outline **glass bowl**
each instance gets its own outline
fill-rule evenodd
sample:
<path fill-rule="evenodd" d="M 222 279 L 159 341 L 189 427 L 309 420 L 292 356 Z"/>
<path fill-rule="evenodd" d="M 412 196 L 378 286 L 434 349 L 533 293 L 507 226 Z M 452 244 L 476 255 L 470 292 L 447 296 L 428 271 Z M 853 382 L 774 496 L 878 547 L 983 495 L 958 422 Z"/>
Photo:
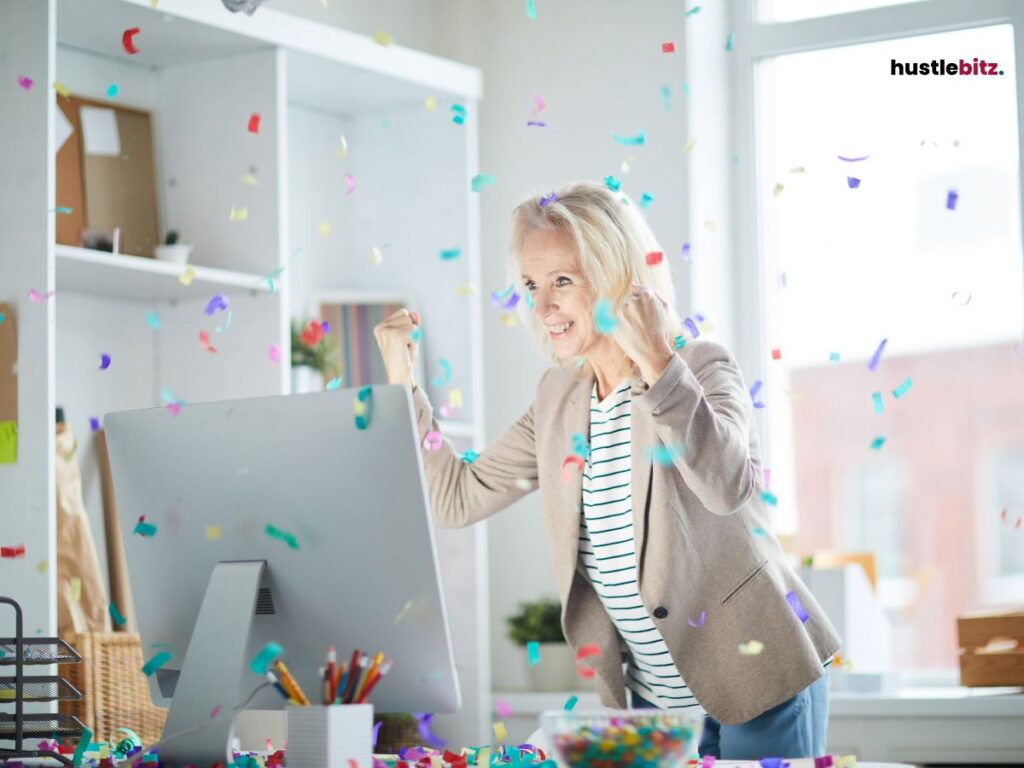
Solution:
<path fill-rule="evenodd" d="M 676 768 L 691 756 L 696 756 L 704 722 L 703 715 L 678 710 L 634 709 L 597 712 L 552 710 L 541 713 L 541 724 L 547 737 L 561 761 L 570 768 Z"/>

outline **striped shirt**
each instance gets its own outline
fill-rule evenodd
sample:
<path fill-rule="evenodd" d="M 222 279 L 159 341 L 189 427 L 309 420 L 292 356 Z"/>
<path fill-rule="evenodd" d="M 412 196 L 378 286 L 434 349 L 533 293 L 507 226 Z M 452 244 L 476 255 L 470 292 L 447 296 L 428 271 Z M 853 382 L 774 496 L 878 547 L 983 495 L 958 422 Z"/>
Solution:
<path fill-rule="evenodd" d="M 624 382 L 603 401 L 598 402 L 596 382 L 591 396 L 590 419 L 590 454 L 584 467 L 582 490 L 583 497 L 579 542 L 580 559 L 607 612 L 628 649 L 626 686 L 640 697 L 662 709 L 689 709 L 701 714 L 703 710 L 677 670 L 661 634 L 643 606 L 638 589 L 636 552 L 634 541 L 631 489 L 631 399 L 629 382 Z"/>

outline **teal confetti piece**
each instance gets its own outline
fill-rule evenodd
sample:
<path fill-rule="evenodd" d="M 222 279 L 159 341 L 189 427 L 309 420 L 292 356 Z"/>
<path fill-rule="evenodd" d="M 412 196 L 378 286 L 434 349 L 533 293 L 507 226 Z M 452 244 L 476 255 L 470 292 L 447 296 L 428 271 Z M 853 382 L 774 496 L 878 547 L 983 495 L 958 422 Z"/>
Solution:
<path fill-rule="evenodd" d="M 474 192 L 479 193 L 482 187 L 486 185 L 493 185 L 496 183 L 496 179 L 492 174 L 482 173 L 474 176 L 471 181 L 471 190 Z"/>
<path fill-rule="evenodd" d="M 464 124 L 467 112 L 465 106 L 458 104 L 453 104 L 451 108 L 452 113 L 453 111 L 452 122 L 459 125 Z"/>
<path fill-rule="evenodd" d="M 684 454 L 685 445 L 663 445 L 659 444 L 650 447 L 650 457 L 652 462 L 661 466 L 673 466 L 676 458 L 681 458 Z"/>
<path fill-rule="evenodd" d="M 109 99 L 113 99 L 117 97 L 119 93 L 119 86 L 115 83 L 111 83 L 106 90 L 106 93 Z"/>
<path fill-rule="evenodd" d="M 298 550 L 299 545 L 295 536 L 287 532 L 277 528 L 271 524 L 267 524 L 265 528 L 266 535 L 272 539 L 279 540 L 287 544 L 291 549 Z"/>
<path fill-rule="evenodd" d="M 355 423 L 358 429 L 363 430 L 367 429 L 370 423 L 372 416 L 372 386 L 364 386 L 359 390 L 353 404 L 355 413 Z"/>
<path fill-rule="evenodd" d="M 572 694 L 566 701 L 563 707 L 564 710 L 568 711 L 572 711 L 578 702 L 578 696 Z"/>
<path fill-rule="evenodd" d="M 536 666 L 540 661 L 540 646 L 538 641 L 529 641 L 527 644 L 527 653 L 529 666 Z"/>
<path fill-rule="evenodd" d="M 604 178 L 604 183 L 611 191 L 615 192 L 619 191 L 621 186 L 621 182 L 613 176 L 609 175 Z"/>
<path fill-rule="evenodd" d="M 660 90 L 660 94 L 663 105 L 666 110 L 671 110 L 671 86 L 668 84 L 663 84 Z"/>
<path fill-rule="evenodd" d="M 171 653 L 164 651 L 155 655 L 145 663 L 141 670 L 147 677 L 152 675 L 172 658 Z"/>
<path fill-rule="evenodd" d="M 771 506 L 777 506 L 777 497 L 772 493 L 768 491 L 763 491 L 760 496 L 763 501 Z"/>
<path fill-rule="evenodd" d="M 751 533 L 756 537 L 761 538 L 766 536 L 766 532 L 760 527 L 756 527 L 751 529 Z"/>
<path fill-rule="evenodd" d="M 89 744 L 93 733 L 88 727 L 83 726 L 82 735 L 76 747 L 73 757 L 73 764 L 75 768 L 79 768 Z"/>
<path fill-rule="evenodd" d="M 62 207 L 57 207 L 52 211 L 58 214 L 63 214 L 67 215 L 72 213 L 73 209 L 71 207 L 61 206 Z"/>
<path fill-rule="evenodd" d="M 586 460 L 590 455 L 590 448 L 586 439 L 582 433 L 577 432 L 572 435 L 573 448 L 572 450 L 573 454 L 581 457 Z"/>
<path fill-rule="evenodd" d="M 829 357 L 829 361 L 832 362 L 839 362 L 840 358 L 840 354 L 837 352 L 832 352 Z"/>
<path fill-rule="evenodd" d="M 896 389 L 892 390 L 893 396 L 898 399 L 905 394 L 910 388 L 912 384 L 910 377 L 907 377 Z"/>
<path fill-rule="evenodd" d="M 683 335 L 677 335 L 674 340 L 674 348 L 678 349 L 685 346 L 687 342 Z"/>
<path fill-rule="evenodd" d="M 441 259 L 449 261 L 458 258 L 461 254 L 461 248 L 453 248 L 451 249 L 444 249 L 440 251 L 439 255 Z"/>
<path fill-rule="evenodd" d="M 884 405 L 881 393 L 879 392 L 872 393 L 874 413 L 876 414 L 880 414 L 884 412 Z"/>
<path fill-rule="evenodd" d="M 524 292 L 523 295 L 524 302 L 529 310 L 534 310 L 535 304 L 530 293 L 528 292 Z"/>
<path fill-rule="evenodd" d="M 154 330 L 159 330 L 161 326 L 160 320 L 158 316 L 155 312 L 151 311 L 146 315 L 147 324 Z"/>
<path fill-rule="evenodd" d="M 126 624 L 126 620 L 120 613 L 115 603 L 112 600 L 109 604 L 108 608 L 111 618 L 115 625 L 122 626 Z"/>
<path fill-rule="evenodd" d="M 605 335 L 611 334 L 617 326 L 619 322 L 617 318 L 613 315 L 611 304 L 607 299 L 600 299 L 595 304 L 593 312 L 593 317 L 596 329 L 598 333 Z"/>
<path fill-rule="evenodd" d="M 265 645 L 253 658 L 250 662 L 249 667 L 254 674 L 261 676 L 265 675 L 273 661 L 283 653 L 283 647 L 277 643 L 271 642 Z"/>
<path fill-rule="evenodd" d="M 342 376 L 332 378 L 327 382 L 325 387 L 326 391 L 331 391 L 339 389 L 342 385 Z"/>
<path fill-rule="evenodd" d="M 724 50 L 727 52 L 731 52 L 733 50 L 734 38 L 734 32 L 729 32 L 726 39 L 724 46 Z"/>
<path fill-rule="evenodd" d="M 479 458 L 479 453 L 472 449 L 470 449 L 461 454 L 460 459 L 467 464 L 471 464 Z"/>
<path fill-rule="evenodd" d="M 410 333 L 410 339 L 415 342 L 417 342 L 421 339 L 423 334 L 421 328 L 415 327 Z"/>
<path fill-rule="evenodd" d="M 644 191 L 641 196 L 639 203 L 640 207 L 644 209 L 648 208 L 655 199 L 653 195 Z"/>
<path fill-rule="evenodd" d="M 537 17 L 536 14 L 535 0 L 526 0 L 526 13 L 528 20 L 535 21 Z"/>
<path fill-rule="evenodd" d="M 137 523 L 134 529 L 134 533 L 147 538 L 153 537 L 157 532 L 157 526 L 140 519 Z"/>
<path fill-rule="evenodd" d="M 434 387 L 440 388 L 446 386 L 451 381 L 452 375 L 452 369 L 450 364 L 445 358 L 439 358 L 438 363 L 443 370 L 443 377 L 436 376 L 432 377 L 432 383 Z"/>
<path fill-rule="evenodd" d="M 6 319 L 6 315 L 2 312 L 0 312 L 0 326 L 4 323 Z"/>
<path fill-rule="evenodd" d="M 870 447 L 874 450 L 880 450 L 885 442 L 886 438 L 882 437 L 876 437 L 872 442 Z"/>
<path fill-rule="evenodd" d="M 612 134 L 613 140 L 617 143 L 624 146 L 644 146 L 646 143 L 646 139 L 645 132 L 641 131 L 640 133 L 634 136 L 624 136 L 616 134 Z"/>
<path fill-rule="evenodd" d="M 684 94 L 685 95 L 689 95 L 690 89 L 688 83 L 689 82 L 684 82 L 682 86 L 682 90 Z"/>
<path fill-rule="evenodd" d="M 700 12 L 701 6 L 698 5 L 685 12 L 684 17 L 689 17 L 694 15 Z"/>

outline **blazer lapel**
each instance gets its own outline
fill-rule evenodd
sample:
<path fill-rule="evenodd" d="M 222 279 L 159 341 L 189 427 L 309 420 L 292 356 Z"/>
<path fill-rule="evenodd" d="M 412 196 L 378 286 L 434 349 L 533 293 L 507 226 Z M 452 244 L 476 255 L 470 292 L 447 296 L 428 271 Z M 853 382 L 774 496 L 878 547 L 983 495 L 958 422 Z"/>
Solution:
<path fill-rule="evenodd" d="M 634 538 L 637 561 L 637 578 L 639 584 L 643 568 L 643 553 L 646 537 L 649 495 L 653 468 L 650 451 L 656 440 L 653 425 L 648 419 L 638 417 L 634 408 L 631 419 L 631 492 L 634 529 Z M 634 373 L 631 379 L 631 393 L 634 398 L 646 392 L 646 386 L 638 374 Z"/>
<path fill-rule="evenodd" d="M 569 465 L 561 476 L 569 482 L 563 482 L 564 500 L 564 512 L 559 519 L 559 529 L 564 543 L 562 569 L 563 584 L 571 585 L 578 561 L 580 516 L 582 509 L 582 472 L 578 472 L 575 466 Z M 558 437 L 562 442 L 559 452 L 563 459 L 572 454 L 572 435 L 579 432 L 589 441 L 590 411 L 590 395 L 593 384 L 593 378 L 587 378 L 575 384 L 568 397 L 564 414 L 564 433 Z"/>

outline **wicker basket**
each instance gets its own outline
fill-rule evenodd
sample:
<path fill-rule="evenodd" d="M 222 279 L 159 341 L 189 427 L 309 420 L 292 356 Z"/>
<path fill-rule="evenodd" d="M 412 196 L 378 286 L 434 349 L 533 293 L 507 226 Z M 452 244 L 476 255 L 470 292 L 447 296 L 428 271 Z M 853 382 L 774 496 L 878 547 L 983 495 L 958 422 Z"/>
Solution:
<path fill-rule="evenodd" d="M 104 633 L 94 632 L 71 636 L 70 643 L 82 656 L 82 664 L 61 666 L 61 674 L 82 693 L 82 700 L 61 703 L 60 712 L 74 715 L 93 731 L 96 741 L 117 740 L 116 728 L 129 728 L 137 733 L 145 746 L 156 744 L 162 732 L 167 710 L 152 705 L 147 680 L 141 669 L 144 663 L 139 635 L 131 633 Z"/>

